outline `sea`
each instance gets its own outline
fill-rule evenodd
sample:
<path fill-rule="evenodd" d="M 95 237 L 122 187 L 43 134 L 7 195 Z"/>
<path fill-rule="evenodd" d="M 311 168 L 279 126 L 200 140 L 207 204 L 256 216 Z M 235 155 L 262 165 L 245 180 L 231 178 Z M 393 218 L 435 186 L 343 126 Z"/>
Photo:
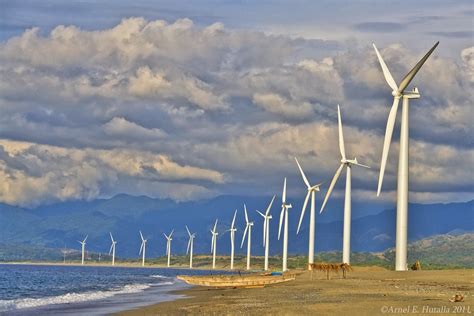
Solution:
<path fill-rule="evenodd" d="M 171 292 L 191 287 L 175 277 L 180 274 L 197 275 L 226 272 L 188 269 L 115 267 L 93 266 L 28 265 L 0 264 L 0 315 L 103 315 L 150 305 L 164 301 L 176 300 L 183 297 Z"/>

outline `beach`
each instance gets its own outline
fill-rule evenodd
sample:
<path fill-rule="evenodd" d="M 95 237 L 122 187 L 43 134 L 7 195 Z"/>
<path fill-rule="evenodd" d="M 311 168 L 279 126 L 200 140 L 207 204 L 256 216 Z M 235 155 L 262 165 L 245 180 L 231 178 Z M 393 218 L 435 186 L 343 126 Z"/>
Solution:
<path fill-rule="evenodd" d="M 193 287 L 176 293 L 184 296 L 184 298 L 118 313 L 124 316 L 153 315 L 241 315 L 364 315 L 409 314 L 441 315 L 456 314 L 474 314 L 474 270 L 467 269 L 451 270 L 430 270 L 397 272 L 378 267 L 354 267 L 354 271 L 349 272 L 346 279 L 342 279 L 342 274 L 331 273 L 328 281 L 325 273 L 314 271 L 312 280 L 310 271 L 294 270 L 297 275 L 294 281 L 262 288 L 244 289 L 213 289 L 205 287 Z M 456 294 L 464 295 L 464 302 L 450 303 L 449 299 Z"/>

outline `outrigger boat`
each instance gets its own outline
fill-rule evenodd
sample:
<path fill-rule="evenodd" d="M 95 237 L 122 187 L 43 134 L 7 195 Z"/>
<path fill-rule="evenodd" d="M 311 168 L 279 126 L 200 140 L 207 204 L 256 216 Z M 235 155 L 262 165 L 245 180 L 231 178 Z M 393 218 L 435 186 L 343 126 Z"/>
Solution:
<path fill-rule="evenodd" d="M 187 284 L 212 287 L 224 287 L 235 288 L 239 287 L 248 288 L 262 287 L 269 285 L 281 283 L 295 280 L 295 275 L 252 274 L 246 275 L 230 275 L 196 276 L 179 275 L 177 278 L 187 283 Z"/>

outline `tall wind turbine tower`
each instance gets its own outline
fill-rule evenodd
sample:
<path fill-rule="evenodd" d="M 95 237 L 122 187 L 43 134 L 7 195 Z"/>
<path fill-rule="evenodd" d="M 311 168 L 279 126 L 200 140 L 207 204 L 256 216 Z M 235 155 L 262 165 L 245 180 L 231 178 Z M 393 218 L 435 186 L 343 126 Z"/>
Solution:
<path fill-rule="evenodd" d="M 346 167 L 346 183 L 345 192 L 343 238 L 343 263 L 350 264 L 350 246 L 351 224 L 351 176 L 352 166 L 359 166 L 369 168 L 368 166 L 358 163 L 356 157 L 352 160 L 346 158 L 344 139 L 343 134 L 342 123 L 339 105 L 338 106 L 338 122 L 339 142 L 339 146 L 341 157 L 340 165 L 335 174 L 332 180 L 329 188 L 326 194 L 320 213 L 322 213 L 330 195 L 344 167 Z"/>
<path fill-rule="evenodd" d="M 191 270 L 193 266 L 193 245 L 194 239 L 196 235 L 195 233 L 193 234 L 192 235 L 188 228 L 186 225 L 186 229 L 189 236 L 188 247 L 187 245 L 187 250 L 186 254 L 190 253 L 188 254 L 190 255 L 190 259 L 189 266 Z"/>
<path fill-rule="evenodd" d="M 145 264 L 145 259 L 146 247 L 147 239 L 144 239 L 144 238 L 141 231 L 139 231 L 140 235 L 142 241 L 140 249 L 139 254 L 142 254 L 142 266 L 146 265 Z"/>
<path fill-rule="evenodd" d="M 167 267 L 170 267 L 170 261 L 171 251 L 171 247 L 172 235 L 174 231 L 174 228 L 168 236 L 167 235 L 163 233 L 167 241 L 166 251 L 167 259 Z"/>
<path fill-rule="evenodd" d="M 279 229 L 278 236 L 278 240 L 280 240 L 281 230 L 281 228 L 284 221 L 284 227 L 283 250 L 283 255 L 282 270 L 283 272 L 287 271 L 287 264 L 288 242 L 288 212 L 292 205 L 286 203 L 286 176 L 284 179 L 284 184 L 282 198 L 282 209 L 280 214 Z"/>
<path fill-rule="evenodd" d="M 84 265 L 85 251 L 86 239 L 87 241 L 88 236 L 87 234 L 83 241 L 78 241 L 81 245 L 81 264 Z"/>
<path fill-rule="evenodd" d="M 247 235 L 248 235 L 247 240 L 247 262 L 246 269 L 250 271 L 250 266 L 251 246 L 251 233 L 252 227 L 254 224 L 254 222 L 249 222 L 246 206 L 244 203 L 244 211 L 246 223 L 246 227 L 244 231 L 243 238 L 241 244 L 241 249 L 243 246 L 243 244 Z"/>
<path fill-rule="evenodd" d="M 230 232 L 231 248 L 231 261 L 230 268 L 231 270 L 234 269 L 234 247 L 235 237 L 235 233 L 237 230 L 235 227 L 234 228 L 237 211 L 237 209 L 234 214 L 230 229 L 228 231 Z"/>
<path fill-rule="evenodd" d="M 408 188 L 409 168 L 408 164 L 409 160 L 409 100 L 421 98 L 419 91 L 416 87 L 411 91 L 404 91 L 440 42 L 436 42 L 435 44 L 411 70 L 403 78 L 398 87 L 381 55 L 374 44 L 373 45 L 384 75 L 385 79 L 392 90 L 392 94 L 394 98 L 393 103 L 388 118 L 385 135 L 378 183 L 377 196 L 379 196 L 381 191 L 386 164 L 398 108 L 400 98 L 403 98 L 402 107 L 402 113 L 400 139 L 398 172 L 397 183 L 397 211 L 396 234 L 396 260 L 395 267 L 396 271 L 407 271 L 407 233 L 408 211 Z"/>
<path fill-rule="evenodd" d="M 216 218 L 215 224 L 212 230 L 210 230 L 210 231 L 212 235 L 211 246 L 211 251 L 213 255 L 212 268 L 213 269 L 215 269 L 216 257 L 216 248 L 217 238 L 218 232 L 216 231 L 217 225 L 218 220 Z"/>
<path fill-rule="evenodd" d="M 314 263 L 314 251 L 315 229 L 315 197 L 316 191 L 320 191 L 320 187 L 322 183 L 311 186 L 303 170 L 296 157 L 295 156 L 295 160 L 297 164 L 303 180 L 307 187 L 307 193 L 304 202 L 298 226 L 297 233 L 298 234 L 300 229 L 309 198 L 311 195 L 311 208 L 310 213 L 309 234 L 309 239 L 308 260 L 308 264 Z M 308 267 L 309 270 L 309 264 Z"/>
<path fill-rule="evenodd" d="M 263 218 L 264 219 L 263 224 L 263 245 L 265 249 L 264 270 L 267 271 L 268 269 L 269 246 L 269 222 L 272 217 L 270 214 L 270 212 L 273 202 L 275 198 L 275 194 L 271 201 L 266 210 L 265 214 L 262 213 L 257 210 L 257 211 Z"/>
<path fill-rule="evenodd" d="M 112 243 L 109 251 L 109 255 L 112 254 L 112 264 L 114 267 L 115 263 L 115 253 L 116 243 L 117 243 L 113 238 L 112 234 L 109 232 L 111 240 Z"/>

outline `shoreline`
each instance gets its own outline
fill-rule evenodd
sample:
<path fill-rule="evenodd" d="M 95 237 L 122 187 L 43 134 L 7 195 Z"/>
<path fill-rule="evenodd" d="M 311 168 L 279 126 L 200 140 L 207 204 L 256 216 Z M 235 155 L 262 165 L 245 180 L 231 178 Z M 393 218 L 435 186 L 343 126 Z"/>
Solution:
<path fill-rule="evenodd" d="M 458 309 L 474 313 L 474 269 L 440 270 L 429 270 L 398 272 L 376 267 L 355 267 L 353 272 L 349 272 L 346 279 L 342 279 L 342 274 L 331 274 L 330 280 L 326 280 L 326 273 L 314 271 L 312 280 L 310 271 L 293 270 L 290 272 L 299 272 L 295 281 L 260 288 L 214 289 L 207 287 L 194 286 L 188 289 L 174 291 L 173 294 L 184 295 L 180 299 L 116 313 L 123 316 L 154 315 L 181 315 L 185 314 L 200 315 L 214 314 L 286 315 L 308 315 L 312 314 L 335 315 L 380 315 L 407 307 L 422 313 L 422 308 L 426 308 L 424 314 L 453 314 L 454 306 Z M 455 294 L 462 294 L 465 298 L 464 302 L 453 303 L 448 300 Z"/>

